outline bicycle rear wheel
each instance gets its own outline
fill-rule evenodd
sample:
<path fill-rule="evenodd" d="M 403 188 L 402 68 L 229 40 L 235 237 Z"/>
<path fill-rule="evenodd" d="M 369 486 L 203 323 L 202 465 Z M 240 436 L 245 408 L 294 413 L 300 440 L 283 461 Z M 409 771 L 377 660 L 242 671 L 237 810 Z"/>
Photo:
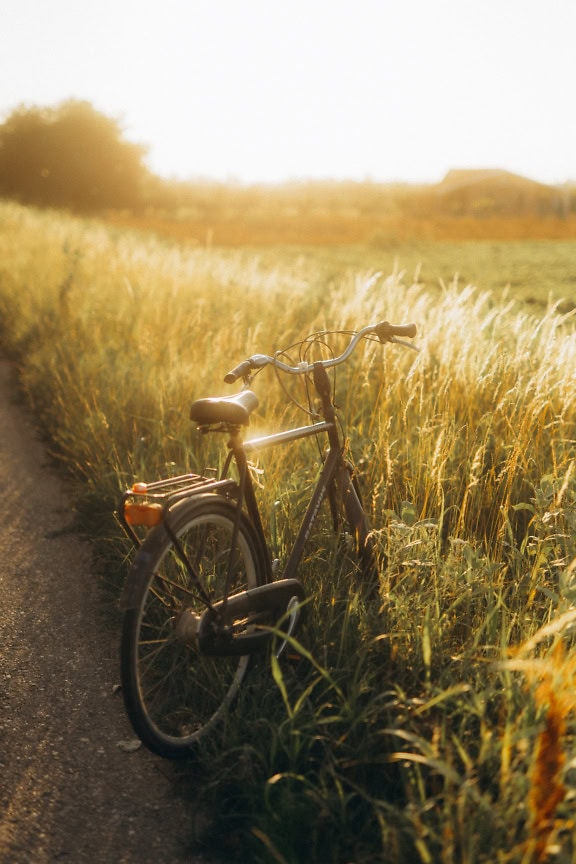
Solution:
<path fill-rule="evenodd" d="M 148 748 L 163 757 L 178 758 L 186 756 L 194 745 L 220 722 L 239 691 L 249 666 L 249 657 L 208 657 L 198 651 L 194 630 L 206 605 L 163 524 L 151 532 L 137 556 L 132 575 L 139 585 L 133 589 L 131 607 L 125 612 L 121 648 L 122 687 L 126 709 L 134 730 Z M 259 585 L 264 570 L 258 543 L 250 524 L 242 517 L 234 550 L 232 542 L 236 512 L 233 504 L 215 495 L 186 500 L 175 507 L 171 520 L 172 531 L 195 570 L 212 603 L 222 599 L 226 590 L 230 594 Z M 231 554 L 233 565 L 230 577 L 228 571 Z"/>

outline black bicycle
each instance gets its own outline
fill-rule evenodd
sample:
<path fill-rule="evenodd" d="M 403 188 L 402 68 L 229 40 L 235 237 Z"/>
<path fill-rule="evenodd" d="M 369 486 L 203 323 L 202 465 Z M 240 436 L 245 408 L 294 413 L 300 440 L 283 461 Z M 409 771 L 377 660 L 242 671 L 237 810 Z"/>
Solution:
<path fill-rule="evenodd" d="M 335 529 L 339 530 L 343 515 L 353 537 L 363 578 L 373 583 L 377 576 L 377 562 L 371 532 L 335 405 L 333 389 L 328 370 L 346 361 L 363 338 L 415 347 L 402 339 L 415 337 L 417 327 L 380 322 L 355 332 L 337 332 L 350 338 L 342 354 L 313 360 L 313 346 L 327 346 L 331 331 L 316 333 L 289 349 L 272 356 L 257 353 L 237 366 L 224 377 L 227 384 L 243 379 L 243 389 L 233 396 L 199 399 L 192 404 L 190 416 L 200 431 L 226 433 L 228 454 L 218 478 L 189 474 L 146 484 L 137 482 L 123 496 L 118 512 L 121 523 L 138 549 L 123 592 L 124 617 L 121 650 L 122 687 L 126 709 L 136 734 L 150 750 L 169 759 L 187 755 L 198 740 L 216 727 L 238 693 L 254 655 L 273 649 L 279 656 L 296 632 L 305 598 L 304 589 L 297 576 L 304 550 L 324 499 L 329 502 Z M 260 450 L 311 436 L 326 436 L 328 445 L 322 456 L 322 468 L 281 576 L 271 552 L 260 514 L 249 458 Z M 270 365 L 278 375 L 304 376 L 313 423 L 246 441 L 242 435 L 259 400 L 250 388 L 255 375 Z M 297 347 L 299 359 L 295 362 L 290 359 Z"/>

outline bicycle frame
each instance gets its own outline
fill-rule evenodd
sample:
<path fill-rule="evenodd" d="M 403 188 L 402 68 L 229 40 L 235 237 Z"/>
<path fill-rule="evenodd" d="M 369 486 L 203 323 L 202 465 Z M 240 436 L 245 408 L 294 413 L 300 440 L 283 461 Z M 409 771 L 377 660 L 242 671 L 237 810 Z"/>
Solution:
<path fill-rule="evenodd" d="M 344 458 L 345 443 L 341 440 L 337 425 L 335 411 L 331 397 L 329 379 L 322 364 L 315 364 L 313 373 L 316 390 L 322 401 L 322 412 L 325 419 L 310 426 L 300 427 L 243 442 L 238 429 L 231 437 L 229 442 L 230 454 L 224 466 L 221 480 L 225 480 L 232 458 L 236 463 L 240 477 L 238 511 L 244 501 L 248 516 L 254 527 L 264 550 L 268 548 L 249 468 L 247 455 L 252 452 L 324 433 L 328 436 L 329 447 L 321 472 L 314 489 L 282 575 L 283 580 L 295 578 L 309 537 L 321 506 L 335 482 L 342 497 L 349 522 L 354 529 L 361 549 L 366 556 L 365 568 L 374 569 L 371 545 L 369 541 L 370 527 L 364 510 L 353 484 L 350 469 Z"/>
<path fill-rule="evenodd" d="M 247 454 L 266 448 L 320 434 L 335 429 L 333 424 L 322 422 L 309 427 L 303 427 L 244 442 L 230 441 L 231 452 L 238 467 L 241 479 L 239 484 L 240 494 L 246 506 L 247 513 L 262 543 L 267 547 L 267 543 L 261 522 L 259 510 L 248 465 Z M 329 449 L 321 472 L 308 505 L 284 571 L 284 578 L 294 578 L 304 550 L 305 544 L 309 537 L 318 512 L 339 467 L 344 467 L 343 460 L 344 447 Z"/>

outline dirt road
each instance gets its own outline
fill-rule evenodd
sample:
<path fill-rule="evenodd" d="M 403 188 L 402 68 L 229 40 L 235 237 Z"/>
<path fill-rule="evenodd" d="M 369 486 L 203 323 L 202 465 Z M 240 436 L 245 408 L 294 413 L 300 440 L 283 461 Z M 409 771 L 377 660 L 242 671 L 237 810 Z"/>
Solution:
<path fill-rule="evenodd" d="M 91 572 L 89 547 L 71 534 L 55 534 L 71 521 L 70 505 L 58 476 L 47 466 L 45 453 L 25 412 L 13 403 L 9 384 L 10 366 L 0 361 L 0 864 L 41 864 L 61 861 L 96 864 L 174 864 L 181 861 L 200 864 L 200 860 L 184 851 L 190 817 L 173 790 L 170 766 L 141 749 L 131 753 L 122 748 L 133 737 L 123 710 L 121 694 L 114 690 L 119 678 L 117 637 L 100 620 L 97 578 Z"/>

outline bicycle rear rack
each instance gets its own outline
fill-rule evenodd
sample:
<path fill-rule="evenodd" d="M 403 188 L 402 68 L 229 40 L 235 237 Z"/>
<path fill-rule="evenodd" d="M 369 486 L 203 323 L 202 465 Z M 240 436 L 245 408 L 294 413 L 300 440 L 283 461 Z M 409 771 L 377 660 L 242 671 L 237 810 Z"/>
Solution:
<path fill-rule="evenodd" d="M 170 509 L 179 502 L 185 499 L 204 492 L 226 492 L 238 487 L 233 479 L 216 480 L 197 474 L 186 474 L 175 477 L 162 479 L 149 483 L 137 482 L 123 494 L 117 511 L 118 519 L 124 530 L 137 549 L 143 542 L 136 532 L 137 527 L 149 529 L 163 522 L 167 523 Z"/>

